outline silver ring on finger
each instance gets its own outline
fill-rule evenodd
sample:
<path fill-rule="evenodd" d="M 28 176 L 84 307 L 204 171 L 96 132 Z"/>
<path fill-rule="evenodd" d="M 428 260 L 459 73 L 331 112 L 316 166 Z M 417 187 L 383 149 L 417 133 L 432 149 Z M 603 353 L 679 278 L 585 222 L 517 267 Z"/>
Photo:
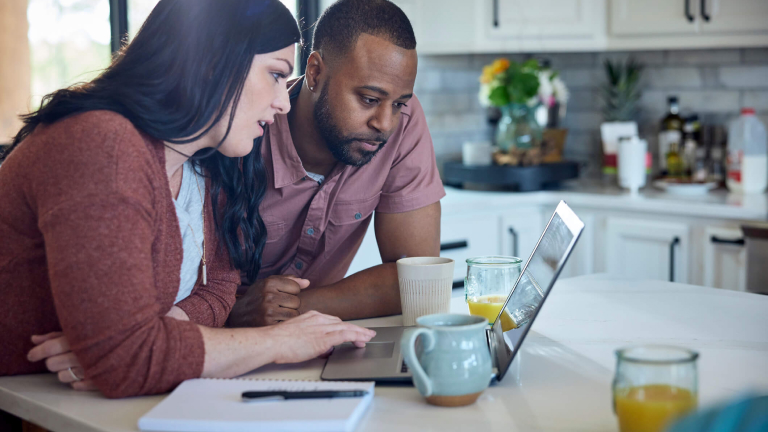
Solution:
<path fill-rule="evenodd" d="M 78 377 L 74 372 L 72 369 L 72 367 L 70 367 L 67 369 L 72 378 L 73 378 L 74 382 L 77 382 L 82 380 L 82 378 Z"/>

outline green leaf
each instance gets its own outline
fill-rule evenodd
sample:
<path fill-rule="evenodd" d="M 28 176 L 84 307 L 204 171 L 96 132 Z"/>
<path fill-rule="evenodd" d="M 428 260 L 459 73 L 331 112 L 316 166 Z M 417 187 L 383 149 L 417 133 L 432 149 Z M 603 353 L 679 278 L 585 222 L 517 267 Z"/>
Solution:
<path fill-rule="evenodd" d="M 534 59 L 530 59 L 523 63 L 522 68 L 536 71 L 539 69 L 539 65 L 538 60 Z"/>
<path fill-rule="evenodd" d="M 510 97 L 507 90 L 504 86 L 499 86 L 492 89 L 490 93 L 488 98 L 491 104 L 498 107 L 505 106 L 510 103 Z"/>

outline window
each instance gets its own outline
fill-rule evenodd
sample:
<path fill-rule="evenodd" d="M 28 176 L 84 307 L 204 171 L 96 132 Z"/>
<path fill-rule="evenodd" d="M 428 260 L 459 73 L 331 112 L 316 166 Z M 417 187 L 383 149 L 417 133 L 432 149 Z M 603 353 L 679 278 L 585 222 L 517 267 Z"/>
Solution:
<path fill-rule="evenodd" d="M 128 27 L 129 41 L 133 38 L 140 28 L 143 23 L 159 0 L 127 0 L 128 20 Z M 297 0 L 280 0 L 291 12 L 296 17 L 297 4 Z"/>
<path fill-rule="evenodd" d="M 37 109 L 43 96 L 58 89 L 95 78 L 111 61 L 111 41 L 110 0 L 29 0 L 27 15 L 29 23 L 29 39 L 31 62 L 31 96 L 30 109 Z M 128 41 L 132 39 L 159 0 L 116 0 L 124 3 L 127 11 L 128 33 Z M 281 0 L 296 17 L 297 0 Z"/>
<path fill-rule="evenodd" d="M 29 0 L 27 15 L 29 26 L 28 36 L 29 40 L 31 64 L 31 109 L 37 109 L 43 96 L 56 90 L 80 82 L 89 81 L 99 74 L 111 61 L 110 41 L 111 37 L 109 0 Z"/>
<path fill-rule="evenodd" d="M 129 42 L 134 37 L 159 0 L 127 0 L 128 22 L 128 28 Z"/>

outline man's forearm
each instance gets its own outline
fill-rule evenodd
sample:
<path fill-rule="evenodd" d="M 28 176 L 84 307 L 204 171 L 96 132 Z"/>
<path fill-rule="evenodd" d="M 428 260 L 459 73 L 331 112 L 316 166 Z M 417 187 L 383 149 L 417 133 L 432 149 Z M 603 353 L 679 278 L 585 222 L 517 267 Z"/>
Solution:
<path fill-rule="evenodd" d="M 301 305 L 299 311 L 303 313 L 312 310 L 339 317 L 344 320 L 357 319 L 400 314 L 401 308 L 396 263 L 386 263 L 359 272 L 331 285 L 319 287 L 310 287 L 300 293 Z"/>

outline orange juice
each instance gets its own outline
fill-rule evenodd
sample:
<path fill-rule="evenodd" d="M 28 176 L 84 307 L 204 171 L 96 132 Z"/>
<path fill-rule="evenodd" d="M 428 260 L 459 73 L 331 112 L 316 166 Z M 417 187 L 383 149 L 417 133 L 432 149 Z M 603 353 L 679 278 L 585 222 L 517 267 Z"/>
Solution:
<path fill-rule="evenodd" d="M 695 409 L 697 405 L 697 396 L 689 390 L 669 385 L 656 384 L 615 390 L 615 410 L 618 417 L 621 432 L 662 432 L 675 419 Z"/>
<path fill-rule="evenodd" d="M 488 319 L 489 323 L 493 324 L 506 299 L 506 296 L 494 295 L 485 295 L 487 296 L 473 297 L 468 299 L 469 310 L 471 315 L 482 316 Z M 509 313 L 505 310 L 501 317 L 502 330 L 505 332 L 512 329 L 517 328 L 517 326 Z"/>

